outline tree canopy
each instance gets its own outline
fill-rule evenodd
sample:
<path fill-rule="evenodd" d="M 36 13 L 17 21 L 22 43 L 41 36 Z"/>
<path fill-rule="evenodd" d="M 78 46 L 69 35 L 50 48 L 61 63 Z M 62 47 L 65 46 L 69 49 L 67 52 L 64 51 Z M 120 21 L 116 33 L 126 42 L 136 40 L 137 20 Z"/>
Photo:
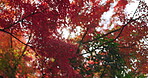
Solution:
<path fill-rule="evenodd" d="M 135 1 L 133 0 L 1 0 L 0 3 L 0 67 L 0 75 L 5 78 L 24 78 L 28 77 L 33 78 L 93 78 L 136 78 L 134 77 L 144 78 L 148 72 L 148 10 L 148 6 L 144 0 Z M 131 11 L 127 10 L 128 6 L 133 3 L 137 3 L 135 11 Z M 66 36 L 63 34 L 67 34 Z"/>

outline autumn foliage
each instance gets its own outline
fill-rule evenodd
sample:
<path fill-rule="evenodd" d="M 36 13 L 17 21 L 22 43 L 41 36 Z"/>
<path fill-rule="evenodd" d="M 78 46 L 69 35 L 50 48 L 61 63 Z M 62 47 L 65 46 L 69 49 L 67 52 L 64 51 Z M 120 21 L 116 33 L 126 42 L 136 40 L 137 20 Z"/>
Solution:
<path fill-rule="evenodd" d="M 116 78 L 114 77 L 123 78 L 127 78 L 144 77 L 148 72 L 148 37 L 148 28 L 147 24 L 148 20 L 148 7 L 144 0 L 137 1 L 137 7 L 134 12 L 130 12 L 126 11 L 127 6 L 133 2 L 132 0 L 0 0 L 0 75 L 5 78 L 69 78 Z M 63 33 L 67 31 L 68 37 L 65 37 Z M 112 14 L 108 17 L 104 17 L 108 13 Z"/>

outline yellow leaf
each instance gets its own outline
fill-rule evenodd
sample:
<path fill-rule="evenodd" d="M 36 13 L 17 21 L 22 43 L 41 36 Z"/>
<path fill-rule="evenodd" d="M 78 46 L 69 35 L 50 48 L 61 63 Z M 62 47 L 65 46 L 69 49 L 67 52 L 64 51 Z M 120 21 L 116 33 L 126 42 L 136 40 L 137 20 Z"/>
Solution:
<path fill-rule="evenodd" d="M 50 58 L 51 63 L 52 62 L 55 62 L 55 59 L 54 58 Z"/>

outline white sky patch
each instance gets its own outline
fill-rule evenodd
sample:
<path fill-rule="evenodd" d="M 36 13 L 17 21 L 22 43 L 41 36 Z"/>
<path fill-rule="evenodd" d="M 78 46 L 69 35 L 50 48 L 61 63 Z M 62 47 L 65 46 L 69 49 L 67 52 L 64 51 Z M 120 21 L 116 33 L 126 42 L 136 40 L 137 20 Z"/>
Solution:
<path fill-rule="evenodd" d="M 80 33 L 82 29 L 80 26 L 77 26 L 76 29 L 76 35 L 80 35 Z"/>
<path fill-rule="evenodd" d="M 70 33 L 71 32 L 67 29 L 66 28 L 62 29 L 62 37 L 66 39 L 69 37 Z"/>
<path fill-rule="evenodd" d="M 73 0 L 69 0 L 70 2 L 71 4 Z"/>
<path fill-rule="evenodd" d="M 134 0 L 136 2 L 127 4 L 125 9 L 126 13 L 130 14 L 129 15 L 129 17 L 132 17 L 134 12 L 135 12 L 138 6 L 139 2 L 140 1 Z"/>
<path fill-rule="evenodd" d="M 104 25 L 103 29 L 108 29 L 108 26 L 110 23 L 111 16 L 113 15 L 113 9 L 108 10 L 110 11 L 104 13 L 101 18 L 102 18 L 102 20 L 101 24 L 103 24 Z"/>
<path fill-rule="evenodd" d="M 76 29 L 73 30 L 76 32 L 70 32 L 69 29 L 65 28 L 64 28 L 60 31 L 59 29 L 58 32 L 62 34 L 62 37 L 66 39 L 69 38 L 73 38 L 79 35 L 80 35 L 80 33 L 82 30 L 83 29 L 79 26 L 77 26 Z"/>
<path fill-rule="evenodd" d="M 82 50 L 82 55 L 84 52 L 84 55 L 82 56 L 87 57 L 91 55 L 88 53 L 87 54 L 85 50 Z M 85 55 L 85 53 L 86 53 L 86 54 Z"/>
<path fill-rule="evenodd" d="M 148 0 L 145 0 L 145 1 L 148 6 Z"/>

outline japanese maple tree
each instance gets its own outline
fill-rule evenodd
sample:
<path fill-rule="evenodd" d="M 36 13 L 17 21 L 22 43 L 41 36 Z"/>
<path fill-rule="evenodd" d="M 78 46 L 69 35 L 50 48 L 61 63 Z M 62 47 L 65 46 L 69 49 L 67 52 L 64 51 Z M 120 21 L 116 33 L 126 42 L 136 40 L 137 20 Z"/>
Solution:
<path fill-rule="evenodd" d="M 15 64 L 15 72 L 14 77 L 26 77 L 31 75 L 35 77 L 50 78 L 71 78 L 94 77 L 131 77 L 136 77 L 142 74 L 148 74 L 148 63 L 147 59 L 148 49 L 147 43 L 148 31 L 147 21 L 148 13 L 148 7 L 144 0 L 137 1 L 138 3 L 136 10 L 132 13 L 128 14 L 126 10 L 127 5 L 133 2 L 132 0 L 0 0 L 0 34 L 6 33 L 12 39 L 10 44 L 0 39 L 3 44 L 0 43 L 0 46 L 5 45 L 12 46 L 4 48 L 9 48 L 18 49 L 18 47 L 11 47 L 16 45 L 25 46 L 24 50 L 16 53 L 19 57 L 14 56 L 13 54 L 8 57 L 21 60 L 23 61 Z M 25 72 L 27 74 L 20 74 L 20 72 L 24 71 L 22 68 L 21 63 L 25 63 L 32 68 L 31 70 L 36 70 L 32 74 Z M 112 11 L 108 21 L 104 17 L 105 13 Z M 64 31 L 62 30 L 65 29 L 69 32 L 68 38 L 64 38 L 63 35 Z M 1 75 L 11 78 L 11 77 L 4 73 Z M 4 57 L 0 56 L 4 59 L 9 59 Z M 8 51 L 2 51 L 4 52 L 11 53 Z M 7 37 L 3 37 L 9 41 Z M 27 65 L 25 66 L 27 69 Z M 14 53 L 13 51 L 10 52 Z M 131 70 L 128 72 L 126 71 Z"/>

